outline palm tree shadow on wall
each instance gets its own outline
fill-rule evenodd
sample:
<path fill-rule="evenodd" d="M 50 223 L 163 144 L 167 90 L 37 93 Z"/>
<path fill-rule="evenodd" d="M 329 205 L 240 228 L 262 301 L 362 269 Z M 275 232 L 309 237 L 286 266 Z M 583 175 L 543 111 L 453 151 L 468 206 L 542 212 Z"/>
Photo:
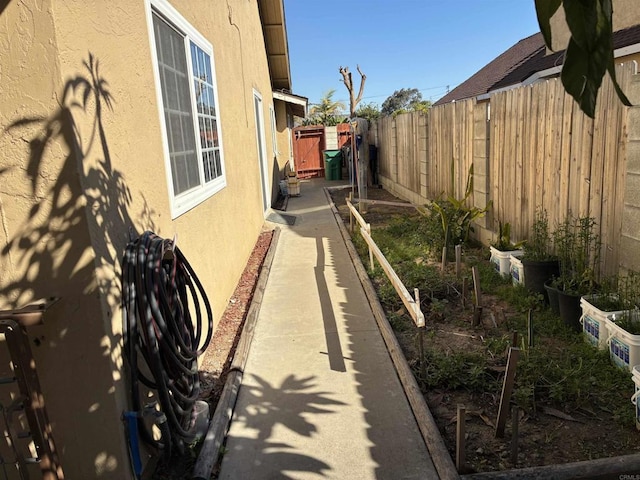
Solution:
<path fill-rule="evenodd" d="M 58 107 L 49 117 L 24 117 L 13 121 L 2 133 L 28 143 L 28 161 L 21 160 L 0 171 L 0 178 L 15 170 L 22 170 L 31 190 L 15 193 L 30 202 L 30 211 L 22 217 L 21 223 L 8 224 L 8 241 L 0 253 L 0 264 L 4 270 L 18 272 L 3 285 L 4 301 L 15 308 L 35 299 L 56 296 L 63 298 L 55 312 L 55 325 L 47 325 L 47 315 L 43 330 L 31 330 L 32 335 L 47 334 L 35 339 L 35 346 L 45 345 L 50 349 L 75 349 L 85 365 L 64 365 L 64 360 L 54 358 L 54 364 L 45 367 L 57 369 L 55 383 L 60 393 L 65 382 L 83 385 L 93 391 L 62 399 L 47 397 L 48 404 L 78 412 L 81 421 L 92 422 L 91 415 L 101 410 L 95 404 L 106 395 L 113 395 L 121 367 L 121 333 L 118 327 L 105 328 L 104 316 L 113 317 L 112 307 L 121 303 L 120 260 L 130 236 L 148 229 L 155 231 L 154 212 L 140 191 L 134 207 L 140 212 L 133 218 L 130 211 L 133 207 L 133 196 L 122 172 L 114 168 L 105 130 L 104 115 L 113 111 L 114 102 L 106 79 L 100 75 L 99 61 L 89 52 L 81 73 L 66 81 L 58 100 Z M 110 445 L 105 450 L 97 451 L 88 463 L 106 472 L 113 469 L 114 459 L 111 452 L 120 452 L 119 445 Z M 80 373 L 72 374 L 59 369 L 80 367 Z M 46 377 L 44 365 L 40 365 L 40 378 Z M 86 314 L 87 304 L 93 309 L 91 315 Z M 111 325 L 119 325 L 118 319 L 112 318 Z"/>
<path fill-rule="evenodd" d="M 10 239 L 2 251 L 4 258 L 18 250 L 21 264 L 28 264 L 30 269 L 37 268 L 38 278 L 26 275 L 7 286 L 5 290 L 15 303 L 26 300 L 25 292 L 33 299 L 50 295 L 53 281 L 67 282 L 77 277 L 88 278 L 93 275 L 94 267 L 98 269 L 97 281 L 99 290 L 104 299 L 119 302 L 121 291 L 118 277 L 120 258 L 130 237 L 137 234 L 136 223 L 146 229 L 155 229 L 153 218 L 155 213 L 141 194 L 143 206 L 135 222 L 129 212 L 132 201 L 132 194 L 122 172 L 113 168 L 103 120 L 104 110 L 113 111 L 113 101 L 107 81 L 99 75 L 99 62 L 90 52 L 88 59 L 82 63 L 88 75 L 79 75 L 65 82 L 58 110 L 48 118 L 30 117 L 16 120 L 5 130 L 10 133 L 23 128 L 31 130 L 35 124 L 40 127 L 29 141 L 29 159 L 25 169 L 31 184 L 31 194 L 34 200 L 28 219 Z M 68 152 L 53 183 L 46 184 L 51 172 L 47 170 L 47 151 L 60 139 Z M 88 262 L 84 257 L 89 248 L 96 259 Z M 84 225 L 90 237 L 83 235 L 77 228 Z"/>

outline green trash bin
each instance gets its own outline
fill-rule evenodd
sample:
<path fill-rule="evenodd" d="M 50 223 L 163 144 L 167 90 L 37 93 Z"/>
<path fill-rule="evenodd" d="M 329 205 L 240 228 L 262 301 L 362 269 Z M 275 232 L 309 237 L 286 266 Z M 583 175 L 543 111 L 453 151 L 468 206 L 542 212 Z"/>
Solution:
<path fill-rule="evenodd" d="M 322 153 L 324 153 L 325 170 L 325 176 L 326 180 L 341 180 L 342 176 L 342 157 L 341 150 L 326 150 Z"/>

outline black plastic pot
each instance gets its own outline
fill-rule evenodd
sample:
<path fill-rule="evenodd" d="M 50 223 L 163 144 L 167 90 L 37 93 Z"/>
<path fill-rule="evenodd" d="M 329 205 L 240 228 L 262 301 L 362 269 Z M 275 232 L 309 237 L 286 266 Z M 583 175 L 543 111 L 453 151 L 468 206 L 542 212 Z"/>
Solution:
<path fill-rule="evenodd" d="M 522 261 L 524 272 L 524 284 L 527 289 L 533 292 L 543 294 L 546 299 L 545 283 L 553 277 L 555 276 L 559 276 L 559 263 L 557 260 L 537 261 L 522 259 Z"/>
<path fill-rule="evenodd" d="M 560 314 L 559 300 L 558 295 L 558 289 L 552 286 L 551 285 L 552 280 L 545 281 L 544 287 L 546 291 L 549 304 L 552 311 L 557 314 Z"/>
<path fill-rule="evenodd" d="M 581 326 L 579 322 L 582 312 L 580 303 L 581 295 L 568 293 L 561 290 L 557 290 L 560 316 L 564 323 L 575 331 L 581 331 Z"/>

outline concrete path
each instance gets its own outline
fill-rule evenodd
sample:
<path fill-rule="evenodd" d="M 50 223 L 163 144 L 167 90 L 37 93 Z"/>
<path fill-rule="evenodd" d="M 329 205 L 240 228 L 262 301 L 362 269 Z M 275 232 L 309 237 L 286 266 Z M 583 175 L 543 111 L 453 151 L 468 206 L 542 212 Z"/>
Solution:
<path fill-rule="evenodd" d="M 306 479 L 369 480 L 434 479 L 438 477 L 404 393 L 322 188 L 338 182 L 313 181 L 301 184 L 301 196 L 290 198 L 286 215 L 296 216 L 295 226 L 279 225 L 282 230 L 268 280 L 236 407 L 228 436 L 219 479 L 227 480 Z"/>

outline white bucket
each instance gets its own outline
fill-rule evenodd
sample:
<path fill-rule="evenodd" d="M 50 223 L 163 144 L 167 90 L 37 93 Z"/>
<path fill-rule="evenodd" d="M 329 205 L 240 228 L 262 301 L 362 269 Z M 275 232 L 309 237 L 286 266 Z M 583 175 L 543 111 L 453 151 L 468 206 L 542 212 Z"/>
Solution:
<path fill-rule="evenodd" d="M 638 402 L 638 398 L 640 395 L 640 365 L 635 365 L 632 369 L 632 379 L 635 385 L 635 392 L 631 398 L 631 402 L 635 407 L 636 429 L 640 430 L 640 402 Z"/>
<path fill-rule="evenodd" d="M 607 349 L 607 340 L 609 336 L 609 323 L 611 322 L 608 317 L 612 315 L 621 315 L 623 311 L 601 311 L 590 302 L 597 298 L 597 295 L 588 295 L 582 297 L 580 302 L 582 310 L 582 315 L 580 319 L 586 339 L 595 346 L 601 349 Z"/>
<path fill-rule="evenodd" d="M 194 434 L 197 440 L 204 437 L 208 431 L 209 423 L 209 404 L 205 401 L 197 400 L 193 406 L 190 432 Z"/>
<path fill-rule="evenodd" d="M 634 335 L 629 333 L 618 325 L 610 318 L 608 324 L 609 333 L 607 341 L 609 348 L 610 356 L 614 363 L 621 367 L 625 368 L 631 371 L 634 365 L 640 365 L 640 335 Z"/>
<path fill-rule="evenodd" d="M 510 259 L 510 270 L 512 281 L 514 285 L 520 284 L 524 284 L 524 269 L 521 260 L 517 257 L 511 254 Z"/>
<path fill-rule="evenodd" d="M 501 251 L 490 245 L 490 249 L 491 255 L 490 260 L 493 264 L 497 272 L 506 277 L 510 275 L 511 264 L 510 260 L 511 256 L 519 257 L 523 255 L 523 250 Z"/>

